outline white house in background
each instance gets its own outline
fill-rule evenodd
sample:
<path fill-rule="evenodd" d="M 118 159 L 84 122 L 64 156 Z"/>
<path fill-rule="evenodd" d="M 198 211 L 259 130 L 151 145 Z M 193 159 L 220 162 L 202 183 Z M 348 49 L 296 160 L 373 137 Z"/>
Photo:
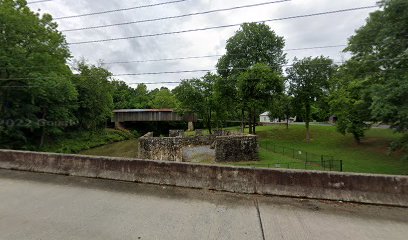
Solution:
<path fill-rule="evenodd" d="M 270 112 L 265 112 L 261 114 L 260 115 L 260 123 L 273 123 L 271 122 L 278 123 L 279 121 L 279 119 L 278 118 L 274 119 L 271 120 L 269 116 Z M 289 118 L 289 122 L 291 123 L 296 121 L 296 115 L 295 117 L 291 117 Z M 283 121 L 283 122 L 287 122 L 285 121 L 287 120 Z"/>
<path fill-rule="evenodd" d="M 270 113 L 269 112 L 265 112 L 261 114 L 260 117 L 260 123 L 270 123 L 271 121 L 270 117 L 269 116 Z"/>

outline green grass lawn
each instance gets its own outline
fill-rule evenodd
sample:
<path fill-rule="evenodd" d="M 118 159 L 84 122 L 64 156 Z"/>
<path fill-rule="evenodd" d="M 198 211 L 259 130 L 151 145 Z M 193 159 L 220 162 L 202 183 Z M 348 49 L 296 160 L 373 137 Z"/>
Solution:
<path fill-rule="evenodd" d="M 335 126 L 325 126 L 311 125 L 312 142 L 308 144 L 305 140 L 305 127 L 302 125 L 290 125 L 288 130 L 283 126 L 261 126 L 257 127 L 257 133 L 260 145 L 263 146 L 275 144 L 276 145 L 303 151 L 319 155 L 330 155 L 339 160 L 343 160 L 343 171 L 349 172 L 396 174 L 408 175 L 408 161 L 401 159 L 403 153 L 400 152 L 388 154 L 388 147 L 390 142 L 401 136 L 397 134 L 394 134 L 392 130 L 386 129 L 371 129 L 367 131 L 366 136 L 360 144 L 356 143 L 351 135 L 344 136 L 336 131 Z M 272 165 L 276 163 L 298 162 L 290 157 L 288 157 L 260 147 L 260 164 L 268 164 Z M 292 168 L 304 168 L 301 161 L 299 164 L 294 164 Z M 307 169 L 320 169 L 312 165 Z M 251 163 L 243 163 L 243 165 L 247 165 Z"/>
<path fill-rule="evenodd" d="M 86 150 L 80 152 L 78 153 L 84 155 L 101 156 L 124 157 L 127 158 L 137 158 L 138 156 L 138 140 L 136 139 L 129 139 L 131 140 L 120 141 L 122 142 L 117 142 Z"/>

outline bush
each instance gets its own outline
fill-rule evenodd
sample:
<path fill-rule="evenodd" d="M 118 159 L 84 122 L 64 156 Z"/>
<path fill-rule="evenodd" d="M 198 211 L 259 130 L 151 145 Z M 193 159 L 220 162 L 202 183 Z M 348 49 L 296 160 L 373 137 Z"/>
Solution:
<path fill-rule="evenodd" d="M 42 148 L 37 150 L 48 152 L 65 153 L 77 153 L 84 150 L 96 147 L 115 142 L 131 139 L 135 137 L 134 133 L 124 130 L 104 129 L 99 131 L 83 132 L 74 132 L 60 137 L 53 142 L 47 144 Z"/>

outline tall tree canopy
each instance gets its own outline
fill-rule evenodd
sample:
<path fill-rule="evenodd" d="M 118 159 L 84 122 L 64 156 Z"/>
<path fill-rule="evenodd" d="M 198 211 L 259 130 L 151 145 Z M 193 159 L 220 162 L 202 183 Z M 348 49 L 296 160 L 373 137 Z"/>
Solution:
<path fill-rule="evenodd" d="M 78 101 L 78 108 L 76 113 L 81 127 L 88 130 L 96 130 L 97 128 L 104 127 L 108 119 L 111 117 L 114 106 L 113 101 L 113 87 L 109 81 L 112 74 L 105 69 L 91 65 L 88 65 L 83 62 L 78 62 L 78 68 L 79 74 L 74 77 L 74 81 L 79 94 Z"/>
<path fill-rule="evenodd" d="M 244 23 L 234 36 L 227 40 L 226 49 L 226 54 L 220 58 L 217 64 L 218 71 L 221 76 L 226 77 L 242 72 L 246 69 L 258 63 L 263 63 L 269 66 L 273 70 L 277 72 L 282 72 L 282 65 L 286 63 L 286 54 L 283 53 L 283 49 L 285 45 L 284 38 L 279 36 L 267 25 L 263 23 Z"/>
<path fill-rule="evenodd" d="M 290 84 L 289 93 L 294 96 L 296 104 L 297 102 L 303 110 L 304 114 L 303 118 L 306 125 L 306 140 L 310 143 L 310 132 L 309 125 L 311 118 L 312 106 L 323 99 L 328 95 L 329 85 L 329 81 L 335 72 L 336 67 L 333 65 L 333 61 L 330 59 L 322 56 L 314 58 L 308 57 L 301 60 L 295 59 L 293 66 L 287 69 L 287 74 Z"/>
<path fill-rule="evenodd" d="M 371 13 L 364 26 L 357 30 L 355 35 L 350 38 L 348 47 L 345 49 L 353 54 L 351 61 L 359 61 L 360 66 L 366 66 L 362 71 L 365 77 L 371 85 L 373 101 L 371 107 L 373 117 L 379 120 L 390 122 L 394 127 L 400 131 L 408 131 L 408 102 L 406 101 L 408 94 L 408 2 L 403 0 L 385 0 L 378 2 L 384 9 Z M 383 93 L 381 95 L 377 94 L 379 90 Z"/>
<path fill-rule="evenodd" d="M 150 107 L 156 109 L 173 109 L 177 107 L 178 105 L 177 100 L 175 96 L 168 88 L 164 87 L 163 87 L 154 92 L 154 93 L 150 102 Z"/>
<path fill-rule="evenodd" d="M 21 147 L 22 145 L 41 144 L 45 135 L 59 132 L 64 124 L 54 124 L 57 122 L 67 122 L 76 120 L 71 116 L 77 94 L 71 80 L 72 73 L 66 63 L 71 56 L 64 36 L 57 29 L 57 25 L 48 14 L 40 15 L 33 12 L 28 8 L 25 0 L 1 0 L 0 5 L 0 122 L 0 145 L 8 147 Z M 55 123 L 49 125 L 49 121 Z"/>
<path fill-rule="evenodd" d="M 255 129 L 257 118 L 258 113 L 262 110 L 267 108 L 268 104 L 274 97 L 277 98 L 282 93 L 284 88 L 283 79 L 280 75 L 273 70 L 266 64 L 256 64 L 246 71 L 240 74 L 238 78 L 238 93 L 239 99 L 242 99 L 242 104 L 243 108 L 249 113 L 249 133 L 255 134 Z"/>
<path fill-rule="evenodd" d="M 369 83 L 361 74 L 356 67 L 355 62 L 351 60 L 339 68 L 339 70 L 336 74 L 331 83 L 332 92 L 330 98 L 330 106 L 337 119 L 336 126 L 338 131 L 343 134 L 352 133 L 354 138 L 358 144 L 364 136 L 364 132 L 371 126 L 367 122 L 371 121 L 370 109 L 369 109 L 372 102 L 370 95 Z"/>
<path fill-rule="evenodd" d="M 404 0 L 383 0 L 378 3 L 383 9 L 371 13 L 365 25 L 356 31 L 355 35 L 350 38 L 348 46 L 345 50 L 352 52 L 352 57 L 348 63 L 352 63 L 354 70 L 359 72 L 358 78 L 353 77 L 354 81 L 350 81 L 350 84 L 355 85 L 357 81 L 364 85 L 363 91 L 370 91 L 369 109 L 373 120 L 386 122 L 391 124 L 394 129 L 404 133 L 408 132 L 408 39 L 408 1 Z M 402 141 L 402 142 L 408 150 L 408 141 Z"/>
<path fill-rule="evenodd" d="M 176 97 L 180 103 L 179 110 L 186 112 L 192 112 L 197 113 L 199 117 L 203 118 L 205 125 L 211 133 L 213 115 L 217 110 L 222 109 L 218 105 L 223 103 L 216 101 L 215 85 L 219 78 L 218 76 L 210 73 L 207 73 L 203 78 L 197 79 L 183 80 L 181 84 L 173 90 Z"/>
<path fill-rule="evenodd" d="M 272 71 L 278 74 L 282 74 L 282 65 L 286 63 L 286 56 L 283 51 L 285 44 L 283 37 L 278 36 L 269 26 L 263 23 L 244 23 L 238 31 L 227 41 L 226 48 L 226 54 L 221 57 L 217 64 L 218 72 L 223 79 L 221 80 L 226 87 L 222 87 L 218 88 L 223 95 L 221 95 L 225 101 L 232 105 L 229 106 L 230 111 L 241 112 L 242 129 L 243 131 L 245 114 L 250 120 L 250 126 L 255 121 L 253 115 L 259 114 L 259 108 L 255 109 L 249 109 L 243 94 L 242 89 L 240 91 L 238 77 L 257 64 L 263 64 L 263 68 L 268 68 Z M 245 77 L 241 76 L 241 82 Z"/>

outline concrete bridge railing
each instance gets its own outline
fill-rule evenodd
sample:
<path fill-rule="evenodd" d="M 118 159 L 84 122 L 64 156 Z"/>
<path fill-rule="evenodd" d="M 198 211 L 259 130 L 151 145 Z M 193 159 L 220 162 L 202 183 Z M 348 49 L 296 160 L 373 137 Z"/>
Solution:
<path fill-rule="evenodd" d="M 117 158 L 45 153 L 5 150 L 0 150 L 0 168 L 87 177 L 101 178 L 144 183 L 170 185 L 183 187 L 209 189 L 239 193 L 262 194 L 331 200 L 388 205 L 408 207 L 408 176 L 401 176 L 343 173 L 312 171 L 305 171 L 273 169 L 259 169 L 244 167 L 231 167 L 227 166 L 144 160 Z"/>

